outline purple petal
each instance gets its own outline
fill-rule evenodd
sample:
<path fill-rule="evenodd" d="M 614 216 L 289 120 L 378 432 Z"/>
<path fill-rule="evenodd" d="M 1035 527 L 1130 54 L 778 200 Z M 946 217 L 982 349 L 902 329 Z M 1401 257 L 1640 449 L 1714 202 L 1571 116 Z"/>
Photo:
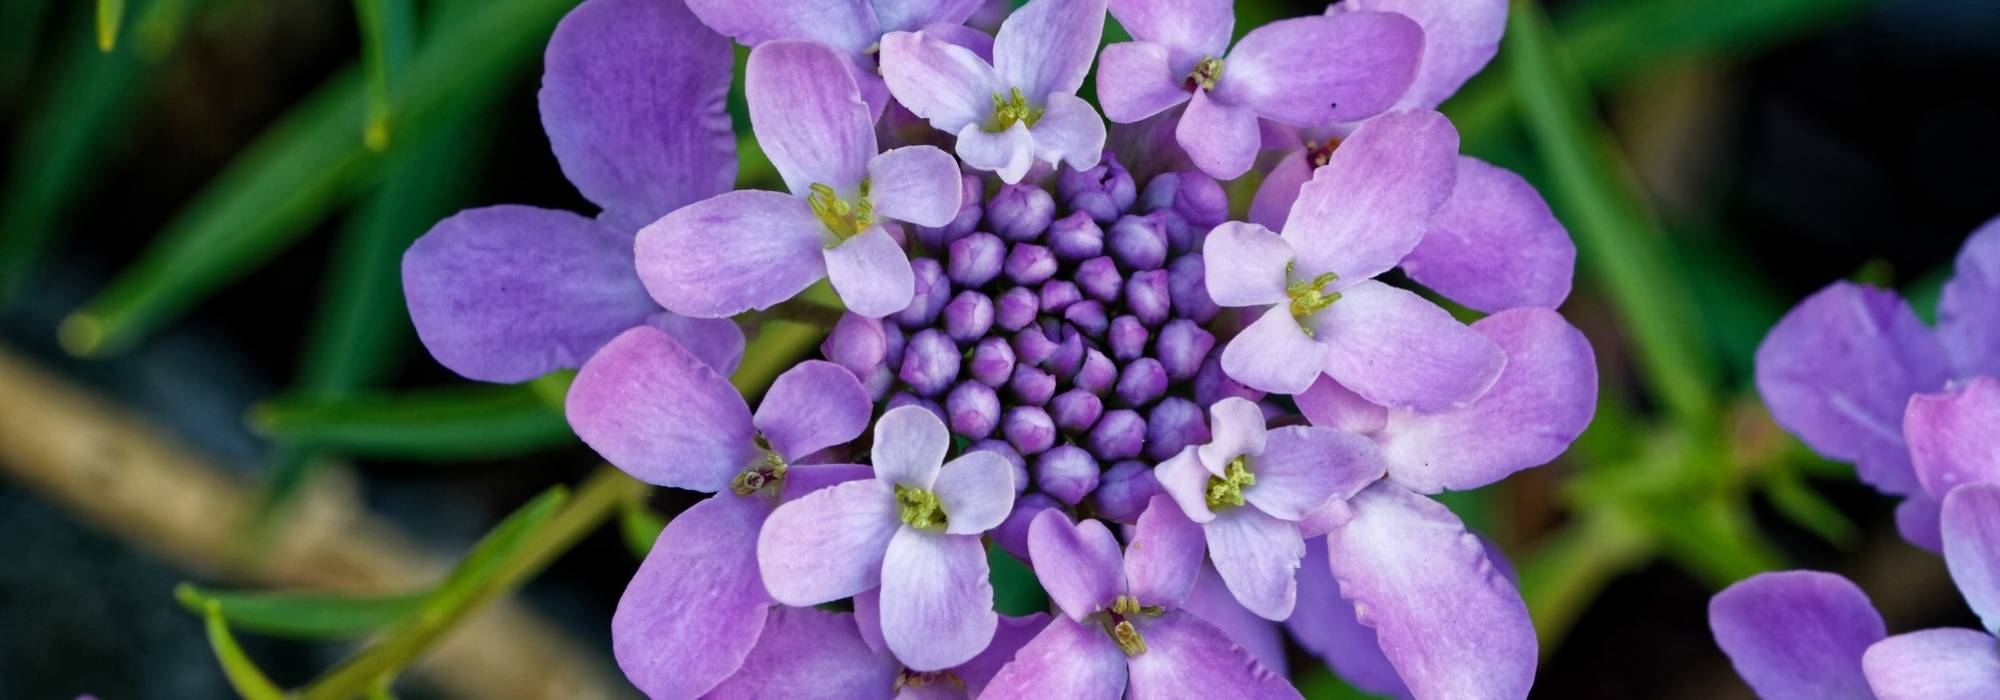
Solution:
<path fill-rule="evenodd" d="M 1234 599 L 1213 567 L 1199 566 L 1194 586 L 1185 601 L 1178 608 L 1218 628 L 1228 639 L 1244 649 L 1256 661 L 1280 676 L 1286 675 L 1288 668 L 1285 645 L 1277 624 L 1252 614 Z M 1303 610 L 1294 612 L 1293 620 L 1303 614 Z"/>
<path fill-rule="evenodd" d="M 952 156 L 933 146 L 911 146 L 880 153 L 867 162 L 867 170 L 871 185 L 871 199 L 876 213 L 881 216 L 922 226 L 944 226 L 955 218 L 962 204 L 963 186 L 956 160 Z"/>
<path fill-rule="evenodd" d="M 2000 485 L 1980 484 L 1958 488 L 1945 498 L 1942 511 L 1941 532 L 1946 563 L 1961 594 L 1989 632 L 2000 629 Z"/>
<path fill-rule="evenodd" d="M 1202 463 L 1213 476 L 1224 476 L 1224 466 L 1235 457 L 1245 455 L 1259 455 L 1265 451 L 1268 438 L 1265 415 L 1255 402 L 1237 396 L 1219 400 L 1210 410 L 1212 440 L 1196 449 Z"/>
<path fill-rule="evenodd" d="M 746 46 L 755 46 L 770 41 L 784 39 L 801 39 L 817 41 L 851 54 L 859 54 L 875 41 L 880 32 L 870 3 L 856 0 L 688 0 L 687 4 L 704 24 Z"/>
<path fill-rule="evenodd" d="M 1179 606 L 1188 595 L 1202 566 L 1205 543 L 1203 529 L 1187 517 L 1168 495 L 1155 495 L 1138 519 L 1123 566 L 1127 592 L 1146 605 Z"/>
<path fill-rule="evenodd" d="M 1283 235 L 1298 254 L 1298 274 L 1308 277 L 1330 271 L 1339 274 L 1338 288 L 1377 276 L 1395 266 L 1422 240 L 1434 214 L 1452 193 L 1457 167 L 1458 134 L 1447 119 L 1434 111 L 1413 111 L 1384 115 L 1366 122 L 1337 147 L 1327 165 L 1318 169 L 1303 187 L 1287 218 Z"/>
<path fill-rule="evenodd" d="M 1025 122 L 1018 122 L 1006 130 L 996 133 L 987 131 L 978 124 L 968 124 L 957 133 L 956 151 L 967 167 L 993 172 L 1004 182 L 1011 184 L 1019 183 L 1034 163 L 1035 149 L 1034 138 Z"/>
<path fill-rule="evenodd" d="M 577 375 L 566 397 L 566 418 L 578 436 L 608 461 L 642 481 L 658 485 L 712 492 L 725 491 L 751 454 L 753 434 L 749 409 L 729 382 L 688 353 L 664 333 L 648 326 L 626 331 L 604 347 Z"/>
<path fill-rule="evenodd" d="M 849 311 L 860 315 L 879 318 L 902 310 L 910 305 L 915 289 L 915 274 L 907 255 L 883 227 L 876 225 L 824 252 L 824 256 L 828 279 Z"/>
<path fill-rule="evenodd" d="M 541 117 L 555 155 L 566 177 L 588 198 L 632 230 L 686 204 L 728 191 L 736 176 L 735 139 L 723 106 L 732 78 L 729 42 L 703 26 L 679 3 L 638 0 L 591 0 L 568 12 L 549 40 L 539 101 Z"/>
<path fill-rule="evenodd" d="M 1467 408 L 1439 413 L 1392 411 L 1380 437 L 1392 478 L 1405 487 L 1423 493 L 1477 488 L 1496 482 L 1517 471 L 1544 464 L 1561 454 L 1592 420 L 1597 397 L 1597 372 L 1589 341 L 1556 312 L 1543 309 L 1522 308 L 1495 314 L 1473 324 L 1471 329 L 1501 347 L 1508 359 L 1493 387 Z"/>
<path fill-rule="evenodd" d="M 1304 184 L 1312 179 L 1315 169 L 1308 160 L 1309 154 L 1304 148 L 1296 148 L 1285 155 L 1270 171 L 1259 185 L 1249 208 L 1247 220 L 1273 230 L 1282 230 Z"/>
<path fill-rule="evenodd" d="M 1096 167 L 1104 149 L 1107 133 L 1104 121 L 1089 103 L 1071 94 L 1060 93 L 1049 96 L 1044 107 L 1044 115 L 1030 129 L 1037 158 L 1052 165 L 1065 162 L 1072 170 L 1086 170 Z"/>
<path fill-rule="evenodd" d="M 869 648 L 878 653 L 887 654 L 887 647 L 882 638 L 880 623 L 880 590 L 878 588 L 858 593 L 852 597 L 853 610 L 860 637 Z"/>
<path fill-rule="evenodd" d="M 847 482 L 873 478 L 872 468 L 866 465 L 852 464 L 794 464 L 789 467 L 781 485 L 781 501 L 788 502 L 818 490 Z"/>
<path fill-rule="evenodd" d="M 1188 518 L 1197 523 L 1211 522 L 1215 517 L 1206 504 L 1206 484 L 1212 474 L 1197 455 L 1197 447 L 1191 446 L 1157 466 L 1153 474 L 1165 494 L 1176 502 Z"/>
<path fill-rule="evenodd" d="M 1943 546 L 1940 524 L 1942 504 L 1921 492 L 1903 500 L 1895 509 L 1894 516 L 1898 532 L 1906 541 L 1928 551 L 1941 554 Z"/>
<path fill-rule="evenodd" d="M 956 133 L 967 127 L 982 125 L 993 113 L 992 96 L 1003 90 L 991 66 L 968 49 L 951 44 L 921 32 L 896 32 L 882 37 L 880 58 L 883 77 L 897 102 L 941 131 Z"/>
<path fill-rule="evenodd" d="M 1283 620 L 1292 613 L 1296 592 L 1295 573 L 1304 554 L 1304 542 L 1296 523 L 1272 517 L 1257 508 L 1244 506 L 1217 513 L 1215 519 L 1203 525 L 1210 557 L 1232 594 L 1251 612 L 1270 620 Z"/>
<path fill-rule="evenodd" d="M 1368 438 L 1331 428 L 1307 426 L 1287 426 L 1270 431 L 1266 449 L 1249 463 L 1257 481 L 1242 492 L 1246 500 L 1261 511 L 1282 520 L 1297 522 L 1332 498 L 1346 499 L 1384 475 L 1384 461 L 1380 449 Z"/>
<path fill-rule="evenodd" d="M 1090 519 L 1074 525 L 1061 510 L 1048 509 L 1035 516 L 1029 529 L 1029 550 L 1035 563 L 1037 576 L 1050 597 L 1069 618 L 1081 622 L 1089 615 L 1108 606 L 1121 590 L 1119 583 L 1121 556 L 1118 543 L 1100 520 Z"/>
<path fill-rule="evenodd" d="M 1489 313 L 1517 307 L 1556 308 L 1570 291 L 1576 253 L 1574 244 L 1535 188 L 1518 175 L 1467 156 L 1459 156 L 1456 183 L 1448 200 L 1438 209 L 1427 234 L 1401 264 L 1412 279 L 1468 307 Z"/>
<path fill-rule="evenodd" d="M 997 625 L 985 551 L 978 537 L 929 533 L 905 526 L 897 532 L 882 563 L 881 622 L 885 643 L 908 668 L 919 671 L 942 670 L 970 660 L 989 645 Z"/>
<path fill-rule="evenodd" d="M 875 587 L 881 583 L 885 550 L 901 525 L 892 488 L 880 480 L 859 480 L 815 491 L 778 507 L 767 520 L 757 539 L 757 552 L 765 586 L 775 600 L 792 606 L 809 606 L 844 598 Z"/>
<path fill-rule="evenodd" d="M 420 339 L 439 363 L 472 380 L 521 383 L 555 369 L 578 367 L 615 335 L 640 323 L 658 309 L 631 273 L 630 237 L 606 225 L 568 212 L 509 205 L 466 210 L 440 221 L 404 253 L 401 275 L 410 314 Z"/>
<path fill-rule="evenodd" d="M 768 307 L 789 299 L 827 274 L 824 247 L 829 232 L 812 214 L 803 199 L 776 192 L 747 190 L 727 193 L 681 208 L 640 230 L 635 244 L 638 274 L 652 298 L 670 311 L 697 318 L 719 318 Z"/>
<path fill-rule="evenodd" d="M 1011 511 L 1015 490 L 1013 466 L 1003 457 L 990 451 L 973 451 L 943 465 L 935 481 L 934 490 L 948 518 L 947 533 L 957 535 L 977 535 L 1000 525 Z"/>
<path fill-rule="evenodd" d="M 1437 411 L 1466 406 L 1492 388 L 1508 361 L 1506 353 L 1492 341 L 1457 321 L 1447 312 L 1414 293 L 1369 280 L 1341 291 L 1342 298 L 1313 318 L 1316 340 L 1325 346 L 1325 373 L 1373 403 L 1416 411 Z"/>
<path fill-rule="evenodd" d="M 882 32 L 889 32 L 915 30 L 935 23 L 950 25 L 962 25 L 980 6 L 982 0 L 869 0 L 874 9 L 874 14 Z"/>
<path fill-rule="evenodd" d="M 1398 107 L 1434 108 L 1453 94 L 1469 78 L 1480 71 L 1497 53 L 1498 44 L 1505 29 L 1508 4 L 1502 0 L 1346 0 L 1328 11 L 1364 10 L 1397 13 L 1412 19 L 1422 27 L 1423 39 L 1421 63 L 1414 81 L 1398 103 Z"/>
<path fill-rule="evenodd" d="M 752 50 L 745 69 L 745 94 L 756 139 L 793 194 L 804 196 L 812 184 L 828 185 L 843 197 L 850 197 L 868 172 L 869 159 L 876 156 L 877 148 L 871 113 L 847 67 L 848 60 L 824 44 L 796 39 L 766 42 Z"/>
<path fill-rule="evenodd" d="M 994 67 L 1001 83 L 1007 87 L 1020 89 L 1029 100 L 1039 102 L 1051 94 L 1074 94 L 1083 84 L 1102 37 L 1107 0 L 1032 0 L 1014 11 L 1003 23 L 995 37 Z"/>
<path fill-rule="evenodd" d="M 735 672 L 756 645 L 772 601 L 764 591 L 758 572 L 754 537 L 770 510 L 759 500 L 723 494 L 705 500 L 678 514 L 663 531 L 621 597 L 612 621 L 613 651 L 621 669 L 636 686 L 654 697 L 692 697 L 705 693 Z M 701 566 L 686 566 L 696 560 Z"/>
<path fill-rule="evenodd" d="M 729 319 L 700 319 L 690 318 L 662 310 L 648 316 L 645 323 L 672 336 L 683 348 L 720 374 L 732 375 L 740 362 L 746 345 L 746 339 L 742 329 Z"/>
<path fill-rule="evenodd" d="M 1287 268 L 1293 260 L 1293 251 L 1283 238 L 1261 225 L 1236 222 L 1227 222 L 1210 230 L 1201 254 L 1205 270 L 1205 286 L 1216 304 L 1229 307 L 1257 306 L 1287 302 Z"/>
<path fill-rule="evenodd" d="M 1148 650 L 1129 659 L 1131 695 L 1136 700 L 1185 697 L 1194 689 L 1206 689 L 1225 697 L 1268 699 L 1301 697 L 1286 679 L 1268 670 L 1214 626 L 1183 611 L 1172 610 L 1139 628 Z"/>
<path fill-rule="evenodd" d="M 1892 292 L 1843 282 L 1834 284 L 1807 298 L 1782 318 L 1764 339 L 1756 354 L 1756 384 L 1774 419 L 1819 453 L 1833 459 L 1855 462 L 1860 479 L 1881 490 L 1905 496 L 1920 490 L 1902 433 L 1904 410 L 1912 394 L 1938 390 L 1949 377 L 1949 362 L 1937 339 L 1902 299 Z"/>
<path fill-rule="evenodd" d="M 1320 376 L 1329 360 L 1326 346 L 1306 334 L 1284 303 L 1272 307 L 1235 337 L 1224 349 L 1221 358 L 1222 367 L 1229 378 L 1255 389 L 1290 394 L 1304 391 Z"/>
<path fill-rule="evenodd" d="M 933 487 L 950 444 L 950 437 L 941 420 L 930 411 L 919 406 L 907 406 L 887 411 L 877 420 L 871 457 L 878 479 L 884 482 L 928 490 Z"/>
<path fill-rule="evenodd" d="M 1889 637 L 1868 647 L 1862 659 L 1862 666 L 1875 697 L 1885 700 L 1978 700 L 2000 697 L 2000 647 L 1991 635 L 1973 630 L 1949 628 L 1926 630 Z"/>
<path fill-rule="evenodd" d="M 1031 641 L 1016 653 L 1013 661 L 1002 667 L 980 695 L 981 700 L 1049 700 L 1053 698 L 1084 700 L 1116 700 L 1123 696 L 1127 677 L 1127 658 L 1112 639 L 1095 624 L 1082 624 L 1063 617 L 1056 617 Z"/>
<path fill-rule="evenodd" d="M 1176 139 L 1191 161 L 1204 172 L 1220 180 L 1234 179 L 1244 174 L 1254 162 L 1260 143 L 1257 114 L 1249 109 L 1223 103 L 1206 91 L 1197 90 L 1193 95 L 1175 130 Z"/>
<path fill-rule="evenodd" d="M 873 319 L 851 313 L 844 313 L 839 319 L 820 348 L 823 356 L 839 364 L 859 377 L 865 377 L 881 366 L 887 357 L 888 337 L 881 319 Z"/>
<path fill-rule="evenodd" d="M 865 431 L 872 412 L 872 406 L 865 391 L 853 374 L 836 364 L 824 361 L 805 361 L 778 376 L 767 392 L 753 418 L 753 423 L 777 454 L 789 461 L 796 460 L 828 447 L 854 440 Z M 671 401 L 678 397 L 662 397 Z"/>
<path fill-rule="evenodd" d="M 1051 616 L 1045 613 L 1038 612 L 1025 617 L 998 616 L 998 624 L 992 640 L 980 654 L 953 669 L 953 673 L 965 684 L 965 697 L 976 698 L 1002 667 L 1011 662 L 1021 649 L 1038 636 L 1050 622 Z"/>
<path fill-rule="evenodd" d="M 1757 575 L 1734 584 L 1712 598 L 1709 608 L 1710 625 L 1719 646 L 1729 656 L 1739 675 L 1761 696 L 1775 699 L 1804 698 L 1871 698 L 1861 669 L 1862 653 L 1885 634 L 1883 621 L 1863 592 L 1846 579 L 1834 574 L 1809 571 L 1789 571 Z"/>
<path fill-rule="evenodd" d="M 1229 46 L 1234 24 L 1233 2 L 1229 0 L 1113 0 L 1108 7 L 1109 13 L 1136 39 L 1157 44 L 1172 51 L 1171 70 L 1176 71 L 1175 82 L 1192 70 L 1196 62 L 1205 57 L 1222 57 Z"/>
<path fill-rule="evenodd" d="M 1301 412 L 1312 424 L 1364 435 L 1369 435 L 1379 432 L 1387 425 L 1389 414 L 1388 410 L 1361 397 L 1329 377 L 1321 376 L 1308 390 L 1293 397 Z"/>
<path fill-rule="evenodd" d="M 1449 509 L 1427 498 L 1385 481 L 1366 489 L 1350 501 L 1356 517 L 1328 534 L 1330 564 L 1344 596 L 1355 603 L 1360 623 L 1375 628 L 1381 647 L 1416 697 L 1524 697 L 1532 683 L 1538 652 L 1534 630 L 1518 591 L 1493 565 L 1480 542 Z"/>
<path fill-rule="evenodd" d="M 1941 499 L 1961 484 L 2000 483 L 2000 420 L 2000 379 L 1980 376 L 1943 393 L 1914 395 L 1910 398 L 1903 421 L 1903 431 L 1917 475 L 1926 492 L 1936 499 Z"/>
<path fill-rule="evenodd" d="M 1413 81 L 1424 44 L 1423 30 L 1411 19 L 1395 13 L 1354 12 L 1322 17 L 1307 17 L 1272 22 L 1245 34 L 1228 56 L 1221 80 L 1216 84 L 1215 95 L 1224 102 L 1245 107 L 1266 118 L 1299 127 L 1358 121 L 1381 113 L 1396 103 Z"/>
<path fill-rule="evenodd" d="M 1309 513 L 1297 523 L 1302 536 L 1309 539 L 1323 536 L 1352 519 L 1354 510 L 1342 499 L 1330 499 L 1319 508 Z"/>
<path fill-rule="evenodd" d="M 717 700 L 753 700 L 765 698 L 847 698 L 879 696 L 892 686 L 902 668 L 891 656 L 869 649 L 857 632 L 853 615 L 808 608 L 778 608 L 770 613 L 757 644 L 738 673 L 705 697 Z M 689 695 L 653 693 L 655 697 L 693 697 Z"/>
<path fill-rule="evenodd" d="M 1331 572 L 1326 540 L 1308 540 L 1307 553 L 1298 576 L 1298 602 L 1294 615 L 1285 621 L 1285 625 L 1302 647 L 1328 664 L 1341 679 L 1366 692 L 1400 698 L 1410 698 L 1409 691 L 1378 643 L 1376 630 L 1357 622 L 1354 604 L 1341 597 L 1340 589 Z"/>
<path fill-rule="evenodd" d="M 1181 89 L 1181 76 L 1173 70 L 1168 46 L 1146 41 L 1113 43 L 1105 47 L 1098 60 L 1097 92 L 1106 117 L 1115 123 L 1130 123 L 1145 119 L 1188 100 L 1189 93 Z"/>
<path fill-rule="evenodd" d="M 1987 222 L 1966 240 L 1955 260 L 1954 275 L 1944 284 L 1938 306 L 1938 334 L 1961 376 L 1976 375 L 2000 376 L 2000 217 Z"/>

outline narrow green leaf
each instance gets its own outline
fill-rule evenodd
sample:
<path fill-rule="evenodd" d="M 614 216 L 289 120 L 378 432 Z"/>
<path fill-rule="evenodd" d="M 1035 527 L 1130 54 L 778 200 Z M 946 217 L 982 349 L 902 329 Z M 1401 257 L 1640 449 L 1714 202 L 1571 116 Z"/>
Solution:
<path fill-rule="evenodd" d="M 265 436 L 349 455 L 431 461 L 486 459 L 523 454 L 570 444 L 574 440 L 560 409 L 548 405 L 528 385 L 469 385 L 397 394 L 373 394 L 331 398 L 297 397 L 276 399 L 254 406 L 249 416 L 252 428 Z"/>
<path fill-rule="evenodd" d="M 97 44 L 100 52 L 109 53 L 115 48 L 121 23 L 122 23 L 125 6 L 124 0 L 98 0 L 96 14 Z"/>
<path fill-rule="evenodd" d="M 209 600 L 203 612 L 206 630 L 212 650 L 231 685 L 239 695 L 247 700 L 283 700 L 285 694 L 247 656 L 233 637 L 217 602 Z"/>
<path fill-rule="evenodd" d="M 461 562 L 436 589 L 423 599 L 421 609 L 426 618 L 437 617 L 462 604 L 472 595 L 492 582 L 514 555 L 552 520 L 570 499 L 567 487 L 557 486 L 545 491 L 512 513 L 479 541 Z"/>
<path fill-rule="evenodd" d="M 1665 234 L 1646 209 L 1634 179 L 1604 129 L 1591 112 L 1591 100 L 1535 2 L 1517 0 L 1511 9 L 1505 50 L 1508 72 L 1518 88 L 1529 135 L 1548 173 L 1553 203 L 1577 240 L 1579 256 L 1593 282 L 1603 290 L 1632 341 L 1639 365 L 1649 387 L 1684 425 L 1707 425 L 1717 408 L 1710 384 L 1714 377 L 1708 344 L 1699 341 L 1691 296 L 1666 267 Z"/>
<path fill-rule="evenodd" d="M 1807 485 L 1800 475 L 1781 462 L 1764 481 L 1765 492 L 1778 512 L 1789 521 L 1811 532 L 1832 545 L 1845 549 L 1855 546 L 1859 538 L 1859 531 L 1855 524 L 1835 506 Z"/>
<path fill-rule="evenodd" d="M 336 639 L 358 637 L 378 631 L 410 616 L 420 609 L 429 592 L 364 597 L 314 593 L 228 592 L 208 591 L 183 583 L 175 591 L 176 600 L 192 613 L 203 614 L 214 605 L 228 625 L 260 634 L 297 639 Z"/>
<path fill-rule="evenodd" d="M 410 0 L 354 0 L 357 23 L 362 36 L 364 73 L 366 77 L 368 106 L 363 138 L 366 147 L 378 152 L 386 150 L 389 145 L 395 83 L 408 61 L 414 45 L 415 11 Z"/>

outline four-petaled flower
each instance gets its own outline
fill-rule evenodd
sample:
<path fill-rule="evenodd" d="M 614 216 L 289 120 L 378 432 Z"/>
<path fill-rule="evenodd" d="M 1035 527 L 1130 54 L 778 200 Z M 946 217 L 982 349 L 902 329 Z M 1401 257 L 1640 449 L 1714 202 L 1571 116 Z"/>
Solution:
<path fill-rule="evenodd" d="M 845 55 L 873 114 L 880 114 L 888 99 L 875 58 L 885 33 L 922 30 L 963 45 L 977 46 L 991 42 L 984 34 L 962 25 L 979 9 L 983 0 L 689 0 L 688 7 L 708 26 L 748 47 L 776 40 L 810 40 L 835 48 Z"/>

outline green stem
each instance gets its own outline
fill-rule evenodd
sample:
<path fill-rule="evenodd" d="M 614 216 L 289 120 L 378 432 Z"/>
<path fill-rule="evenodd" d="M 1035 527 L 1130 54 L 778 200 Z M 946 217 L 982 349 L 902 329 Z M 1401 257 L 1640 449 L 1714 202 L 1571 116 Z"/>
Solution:
<path fill-rule="evenodd" d="M 1584 610 L 1614 577 L 1651 558 L 1652 546 L 1644 532 L 1622 515 L 1608 508 L 1583 513 L 1579 520 L 1542 543 L 1520 561 L 1520 587 L 1534 623 L 1544 655 L 1553 652 Z"/>

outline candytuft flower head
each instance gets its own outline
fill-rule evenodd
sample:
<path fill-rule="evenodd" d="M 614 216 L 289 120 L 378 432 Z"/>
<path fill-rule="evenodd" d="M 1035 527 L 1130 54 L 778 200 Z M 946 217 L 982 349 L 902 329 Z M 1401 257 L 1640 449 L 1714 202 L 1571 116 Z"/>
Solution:
<path fill-rule="evenodd" d="M 997 454 L 976 450 L 944 464 L 950 441 L 945 425 L 925 407 L 907 406 L 888 411 L 877 420 L 872 451 L 874 478 L 845 483 L 780 506 L 759 532 L 757 550 L 765 585 L 779 603 L 797 606 L 815 605 L 859 594 L 879 586 L 882 635 L 889 649 L 911 669 L 933 672 L 963 663 L 987 647 L 997 625 L 985 551 L 978 536 L 1000 524 L 1013 507 L 1013 468 Z"/>
<path fill-rule="evenodd" d="M 968 47 L 991 42 L 976 30 L 961 26 L 980 8 L 981 0 L 883 0 L 827 2 L 823 0 L 688 0 L 689 8 L 709 27 L 749 47 L 776 40 L 810 40 L 839 50 L 848 60 L 865 99 L 877 115 L 888 101 L 876 59 L 885 33 L 923 30 Z"/>
<path fill-rule="evenodd" d="M 881 39 L 882 74 L 894 99 L 939 130 L 957 137 L 957 152 L 968 167 L 997 173 L 1005 183 L 1019 182 L 1037 160 L 1084 170 L 1096 165 L 1107 134 L 1097 111 L 1075 94 L 1085 79 L 1103 27 L 1106 0 L 1033 0 L 1007 17 L 995 38 L 991 62 L 928 31 L 891 33 Z"/>
<path fill-rule="evenodd" d="M 1273 22 L 1247 33 L 1232 51 L 1228 43 L 1234 23 L 1232 0 L 1117 0 L 1108 9 L 1138 41 L 1107 45 L 1100 60 L 1097 86 L 1107 117 L 1118 123 L 1137 122 L 1186 102 L 1176 128 L 1176 140 L 1198 168 L 1219 179 L 1235 179 L 1250 168 L 1260 148 L 1259 118 L 1299 128 L 1362 120 L 1393 106 L 1412 84 L 1425 46 L 1423 28 L 1406 16 L 1392 12 L 1353 11 Z"/>
<path fill-rule="evenodd" d="M 789 40 L 760 43 L 751 53 L 745 79 L 750 115 L 760 143 L 792 193 L 737 190 L 677 210 L 639 232 L 636 263 L 648 291 L 665 306 L 691 316 L 710 318 L 770 307 L 826 276 L 851 311 L 874 318 L 893 313 L 909 305 L 916 281 L 906 254 L 883 225 L 894 220 L 932 227 L 947 224 L 959 209 L 963 190 L 956 164 L 949 155 L 931 146 L 911 146 L 878 153 L 872 119 L 842 58 L 822 44 Z"/>

